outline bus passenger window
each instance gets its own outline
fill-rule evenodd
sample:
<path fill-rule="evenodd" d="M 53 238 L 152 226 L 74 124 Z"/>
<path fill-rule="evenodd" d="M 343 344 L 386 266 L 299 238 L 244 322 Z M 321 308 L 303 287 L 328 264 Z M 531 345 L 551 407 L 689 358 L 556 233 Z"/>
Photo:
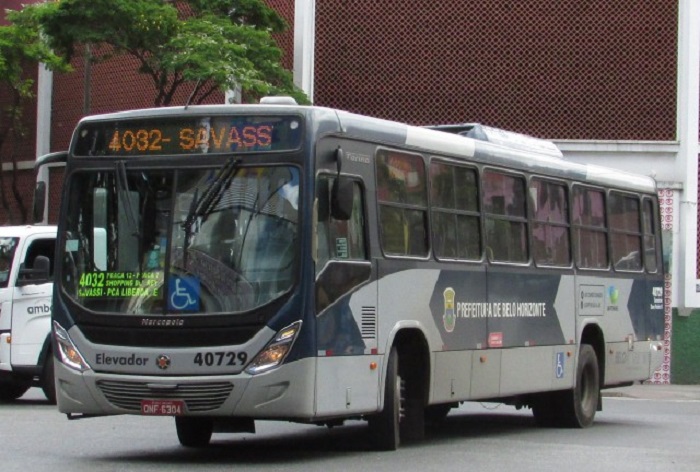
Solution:
<path fill-rule="evenodd" d="M 533 244 L 533 254 L 537 264 L 545 266 L 569 266 L 571 261 L 568 207 L 567 189 L 565 185 L 534 178 L 531 183 L 529 195 L 533 218 L 532 230 Z"/>
<path fill-rule="evenodd" d="M 604 195 L 602 191 L 584 187 L 576 186 L 573 192 L 572 220 L 574 227 L 574 238 L 576 250 L 576 263 L 580 268 L 599 269 L 608 269 L 607 231 L 605 220 L 605 214 Z"/>
<path fill-rule="evenodd" d="M 430 166 L 432 231 L 432 235 L 436 257 L 448 259 L 467 259 L 476 260 L 481 258 L 481 239 L 479 225 L 478 189 L 476 171 L 464 167 L 433 161 Z"/>
<path fill-rule="evenodd" d="M 485 171 L 482 179 L 484 190 L 484 199 L 483 208 L 486 215 L 485 224 L 485 238 L 488 258 L 493 261 L 526 263 L 529 259 L 527 244 L 527 224 L 525 206 L 525 184 L 523 178 L 492 171 Z"/>
<path fill-rule="evenodd" d="M 382 247 L 386 254 L 400 256 L 416 256 L 425 257 L 428 253 L 427 209 L 427 201 L 424 164 L 422 156 L 385 150 L 380 150 L 377 154 L 377 190 Z"/>
<path fill-rule="evenodd" d="M 622 194 L 618 192 L 611 192 L 609 199 L 609 213 L 612 254 L 615 270 L 621 270 L 638 271 L 642 269 L 642 248 L 640 221 L 640 206 L 639 199 L 635 196 Z"/>
<path fill-rule="evenodd" d="M 656 223 L 653 210 L 654 206 L 651 200 L 645 199 L 643 205 L 643 215 L 644 258 L 646 270 L 651 273 L 657 272 L 658 268 L 658 253 L 656 245 Z"/>

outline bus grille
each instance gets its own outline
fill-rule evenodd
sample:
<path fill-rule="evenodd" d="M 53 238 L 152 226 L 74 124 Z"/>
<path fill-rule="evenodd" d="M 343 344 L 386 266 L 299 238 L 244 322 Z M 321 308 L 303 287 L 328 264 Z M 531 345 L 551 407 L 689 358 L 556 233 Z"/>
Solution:
<path fill-rule="evenodd" d="M 226 382 L 215 382 L 178 385 L 171 389 L 151 388 L 148 383 L 141 382 L 113 381 L 101 380 L 97 382 L 97 386 L 111 404 L 117 407 L 133 411 L 141 411 L 141 399 L 175 399 L 184 400 L 189 412 L 201 412 L 214 410 L 220 407 L 228 397 L 233 388 L 233 384 Z"/>

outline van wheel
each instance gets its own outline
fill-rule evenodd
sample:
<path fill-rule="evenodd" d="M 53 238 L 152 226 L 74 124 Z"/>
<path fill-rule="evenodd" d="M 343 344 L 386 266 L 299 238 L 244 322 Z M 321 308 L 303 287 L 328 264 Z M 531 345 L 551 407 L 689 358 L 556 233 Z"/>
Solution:
<path fill-rule="evenodd" d="M 11 402 L 21 397 L 29 390 L 30 386 L 28 383 L 20 382 L 6 382 L 0 383 L 0 402 Z"/>
<path fill-rule="evenodd" d="M 193 448 L 202 448 L 207 446 L 210 442 L 213 431 L 213 419 L 205 417 L 176 417 L 175 420 L 177 434 L 179 441 L 182 446 Z"/>
<path fill-rule="evenodd" d="M 378 450 L 388 451 L 395 450 L 399 447 L 400 441 L 400 428 L 402 397 L 402 385 L 401 378 L 398 374 L 399 357 L 396 348 L 392 347 L 387 363 L 387 373 L 384 392 L 384 405 L 383 409 L 380 413 L 370 416 L 368 420 L 369 435 L 372 446 Z"/>
<path fill-rule="evenodd" d="M 44 394 L 48 400 L 49 404 L 55 405 L 57 403 L 54 367 L 54 355 L 49 351 L 44 365 L 42 375 L 41 386 Z"/>

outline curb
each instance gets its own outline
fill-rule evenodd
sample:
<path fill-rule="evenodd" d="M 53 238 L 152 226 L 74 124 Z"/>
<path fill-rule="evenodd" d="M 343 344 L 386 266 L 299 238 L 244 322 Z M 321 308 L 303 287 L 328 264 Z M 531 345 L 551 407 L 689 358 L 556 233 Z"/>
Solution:
<path fill-rule="evenodd" d="M 700 401 L 700 385 L 677 385 L 665 384 L 661 385 L 653 384 L 637 384 L 630 386 L 610 389 L 601 391 L 602 397 L 619 398 L 625 398 L 655 400 L 678 401 Z"/>

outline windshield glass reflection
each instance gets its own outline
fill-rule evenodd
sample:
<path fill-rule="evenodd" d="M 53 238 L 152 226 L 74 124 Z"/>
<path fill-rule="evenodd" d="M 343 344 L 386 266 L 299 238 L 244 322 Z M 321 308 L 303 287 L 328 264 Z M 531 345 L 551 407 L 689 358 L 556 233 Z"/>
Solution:
<path fill-rule="evenodd" d="M 95 311 L 138 314 L 189 314 L 245 312 L 275 299 L 289 290 L 294 282 L 294 270 L 297 250 L 299 170 L 290 166 L 240 167 L 238 161 L 230 161 L 220 168 L 173 171 L 134 170 L 121 165 L 112 170 L 77 174 L 72 179 L 66 224 L 64 266 L 61 283 L 65 291 L 78 302 Z"/>

